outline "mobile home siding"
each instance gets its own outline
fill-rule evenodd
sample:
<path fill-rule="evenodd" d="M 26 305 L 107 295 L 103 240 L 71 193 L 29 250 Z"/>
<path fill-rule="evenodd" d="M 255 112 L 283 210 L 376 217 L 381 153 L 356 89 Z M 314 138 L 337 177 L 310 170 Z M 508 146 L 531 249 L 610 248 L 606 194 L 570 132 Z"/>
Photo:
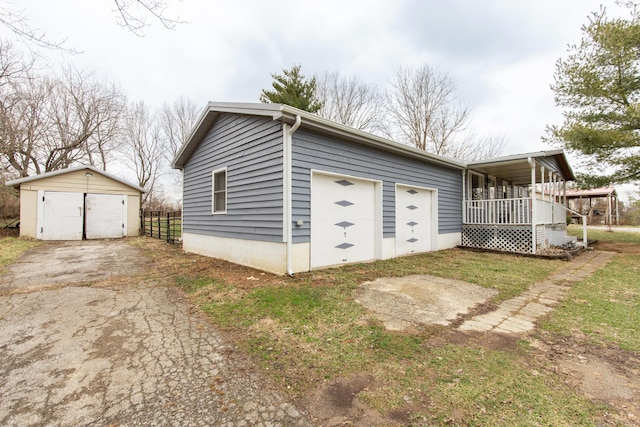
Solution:
<path fill-rule="evenodd" d="M 283 140 L 282 125 L 268 118 L 242 115 L 223 114 L 213 124 L 184 167 L 183 229 L 185 233 L 189 233 L 223 237 L 274 242 L 282 242 L 283 200 Z M 227 214 L 212 214 L 212 171 L 227 167 Z"/>
<path fill-rule="evenodd" d="M 311 169 L 383 181 L 383 237 L 395 237 L 395 183 L 438 189 L 438 209 L 439 233 L 448 233 L 461 232 L 462 212 L 462 178 L 460 170 L 435 165 L 428 162 L 402 156 L 353 143 L 342 141 L 305 130 L 298 130 L 293 136 L 292 170 L 294 183 L 292 204 L 294 221 L 303 220 L 303 226 L 294 227 L 294 243 L 308 242 L 310 238 L 310 204 L 311 198 L 310 189 Z"/>

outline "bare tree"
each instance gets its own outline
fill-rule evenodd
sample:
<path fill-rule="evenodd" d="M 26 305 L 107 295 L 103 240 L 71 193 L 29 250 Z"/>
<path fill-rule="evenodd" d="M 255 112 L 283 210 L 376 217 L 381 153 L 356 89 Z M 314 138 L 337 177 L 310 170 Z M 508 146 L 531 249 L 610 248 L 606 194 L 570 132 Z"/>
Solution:
<path fill-rule="evenodd" d="M 64 71 L 62 78 L 53 86 L 49 108 L 49 114 L 53 125 L 45 144 L 48 153 L 45 163 L 45 171 L 55 170 L 67 167 L 82 160 L 106 170 L 107 158 L 110 151 L 115 148 L 118 126 L 125 109 L 124 98 L 117 87 L 97 82 L 91 75 L 69 68 Z"/>
<path fill-rule="evenodd" d="M 456 99 L 456 85 L 447 74 L 427 65 L 417 68 L 401 68 L 397 70 L 392 79 L 391 90 L 387 95 L 387 108 L 393 124 L 399 133 L 401 139 L 417 148 L 441 155 L 451 155 L 451 146 L 455 135 L 464 130 L 469 118 L 470 111 Z"/>
<path fill-rule="evenodd" d="M 447 156 L 470 161 L 496 158 L 504 154 L 506 143 L 503 136 L 497 136 L 493 135 L 481 137 L 474 131 L 469 131 L 456 137 L 448 147 L 448 151 Z"/>
<path fill-rule="evenodd" d="M 47 115 L 48 107 L 47 103 L 50 98 L 52 84 L 49 79 L 33 77 L 21 82 L 13 81 L 3 87 L 0 102 L 0 153 L 2 165 L 10 175 L 25 177 L 35 173 L 40 173 L 44 171 L 42 159 L 45 152 L 43 144 L 50 129 L 50 121 Z"/>
<path fill-rule="evenodd" d="M 32 70 L 35 60 L 34 58 L 25 59 L 23 56 L 18 54 L 10 43 L 0 40 L 0 89 L 5 85 L 13 81 L 20 80 L 28 76 L 29 72 Z"/>
<path fill-rule="evenodd" d="M 143 206 L 154 199 L 159 191 L 157 184 L 161 171 L 161 164 L 163 157 L 163 149 L 160 138 L 160 129 L 145 103 L 141 101 L 130 106 L 124 128 L 124 138 L 125 142 L 124 151 L 136 175 L 138 185 L 148 191 L 143 196 L 142 202 Z"/>
<path fill-rule="evenodd" d="M 15 175 L 24 177 L 33 174 L 65 168 L 77 163 L 88 163 L 106 168 L 108 155 L 114 147 L 116 134 L 125 99 L 116 87 L 98 82 L 90 75 L 70 69 L 61 76 L 46 77 L 33 73 L 27 65 L 21 68 L 17 61 L 15 69 L 22 69 L 20 74 L 8 73 L 4 84 L 0 85 L 0 166 Z"/>
<path fill-rule="evenodd" d="M 114 0 L 115 4 L 115 11 L 119 25 L 138 36 L 144 36 L 144 29 L 150 25 L 147 18 L 149 16 L 161 24 L 165 29 L 174 29 L 178 24 L 187 23 L 177 16 L 173 17 L 168 17 L 167 10 L 169 6 L 168 1 L 162 0 Z"/>
<path fill-rule="evenodd" d="M 158 118 L 161 134 L 164 144 L 165 149 L 164 151 L 166 160 L 171 163 L 181 147 L 186 141 L 192 131 L 199 114 L 199 110 L 195 102 L 184 96 L 182 96 L 172 103 L 164 103 L 158 114 Z"/>
<path fill-rule="evenodd" d="M 144 36 L 144 31 L 150 24 L 149 18 L 158 22 L 166 29 L 174 29 L 178 24 L 187 23 L 176 16 L 169 16 L 168 11 L 170 1 L 164 0 L 113 0 L 115 7 L 113 12 L 119 25 L 138 36 Z M 4 27 L 18 39 L 28 45 L 49 49 L 55 49 L 70 53 L 80 53 L 76 50 L 65 45 L 68 40 L 54 41 L 48 38 L 45 31 L 32 27 L 23 10 L 16 7 L 15 3 L 9 0 L 5 0 L 0 3 L 0 26 Z"/>
<path fill-rule="evenodd" d="M 30 25 L 27 18 L 24 14 L 23 10 L 16 9 L 12 2 L 8 1 L 3 1 L 0 5 L 0 24 L 9 30 L 18 39 L 29 45 L 51 49 L 56 49 L 72 53 L 77 51 L 64 46 L 66 40 L 58 41 L 52 41 L 47 37 L 45 32 L 34 28 Z"/>
<path fill-rule="evenodd" d="M 380 131 L 384 112 L 384 96 L 375 85 L 368 85 L 355 76 L 348 78 L 341 77 L 338 72 L 326 73 L 318 78 L 317 96 L 322 106 L 318 112 L 320 116 L 347 126 L 374 133 Z"/>

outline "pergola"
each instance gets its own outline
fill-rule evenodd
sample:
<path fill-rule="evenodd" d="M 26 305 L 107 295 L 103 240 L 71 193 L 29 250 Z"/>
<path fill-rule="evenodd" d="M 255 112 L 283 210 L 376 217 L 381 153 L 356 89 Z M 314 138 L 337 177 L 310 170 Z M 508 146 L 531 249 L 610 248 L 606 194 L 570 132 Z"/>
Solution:
<path fill-rule="evenodd" d="M 595 217 L 604 217 L 605 225 L 619 225 L 619 219 L 618 198 L 617 193 L 614 187 L 601 188 L 584 190 L 568 190 L 566 194 L 567 199 L 574 210 L 586 215 L 589 226 Z M 606 202 L 606 210 L 601 216 L 595 214 L 598 203 L 604 199 Z"/>

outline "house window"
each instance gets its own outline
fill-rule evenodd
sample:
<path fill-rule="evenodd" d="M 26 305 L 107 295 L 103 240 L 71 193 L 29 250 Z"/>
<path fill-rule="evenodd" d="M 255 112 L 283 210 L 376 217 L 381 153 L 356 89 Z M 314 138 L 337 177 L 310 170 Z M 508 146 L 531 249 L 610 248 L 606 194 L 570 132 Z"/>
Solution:
<path fill-rule="evenodd" d="M 508 181 L 504 181 L 503 179 L 502 184 L 502 198 L 505 199 L 506 199 L 510 198 L 509 189 L 510 189 Z"/>
<path fill-rule="evenodd" d="M 498 195 L 497 190 L 497 181 L 495 177 L 489 176 L 488 184 L 488 188 L 489 198 L 490 200 L 496 199 Z"/>
<path fill-rule="evenodd" d="M 226 213 L 227 195 L 227 172 L 226 168 L 218 170 L 212 172 L 213 188 L 213 192 L 212 196 L 213 200 L 212 213 L 217 214 Z"/>
<path fill-rule="evenodd" d="M 468 196 L 470 200 L 484 200 L 484 176 L 470 171 L 469 176 L 469 196 Z"/>

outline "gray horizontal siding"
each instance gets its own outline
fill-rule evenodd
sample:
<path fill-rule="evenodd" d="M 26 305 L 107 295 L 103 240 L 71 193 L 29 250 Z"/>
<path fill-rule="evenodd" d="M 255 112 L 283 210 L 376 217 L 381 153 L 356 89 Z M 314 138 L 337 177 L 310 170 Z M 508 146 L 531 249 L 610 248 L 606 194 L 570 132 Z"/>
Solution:
<path fill-rule="evenodd" d="M 223 237 L 276 242 L 282 242 L 283 200 L 282 125 L 267 118 L 237 115 L 221 115 L 205 136 L 184 167 L 183 225 L 185 233 L 190 233 Z M 227 213 L 212 215 L 212 171 L 219 169 L 227 167 Z"/>
<path fill-rule="evenodd" d="M 310 174 L 313 169 L 383 181 L 383 229 L 384 237 L 395 237 L 395 184 L 398 183 L 438 189 L 439 217 L 439 233 L 460 232 L 462 223 L 462 180 L 461 171 L 378 150 L 354 143 L 348 143 L 304 130 L 298 130 L 293 136 L 293 158 L 292 169 L 294 186 L 292 204 L 294 221 L 303 220 L 304 224 L 299 227 L 294 227 L 294 242 L 308 242 L 310 238 Z"/>

